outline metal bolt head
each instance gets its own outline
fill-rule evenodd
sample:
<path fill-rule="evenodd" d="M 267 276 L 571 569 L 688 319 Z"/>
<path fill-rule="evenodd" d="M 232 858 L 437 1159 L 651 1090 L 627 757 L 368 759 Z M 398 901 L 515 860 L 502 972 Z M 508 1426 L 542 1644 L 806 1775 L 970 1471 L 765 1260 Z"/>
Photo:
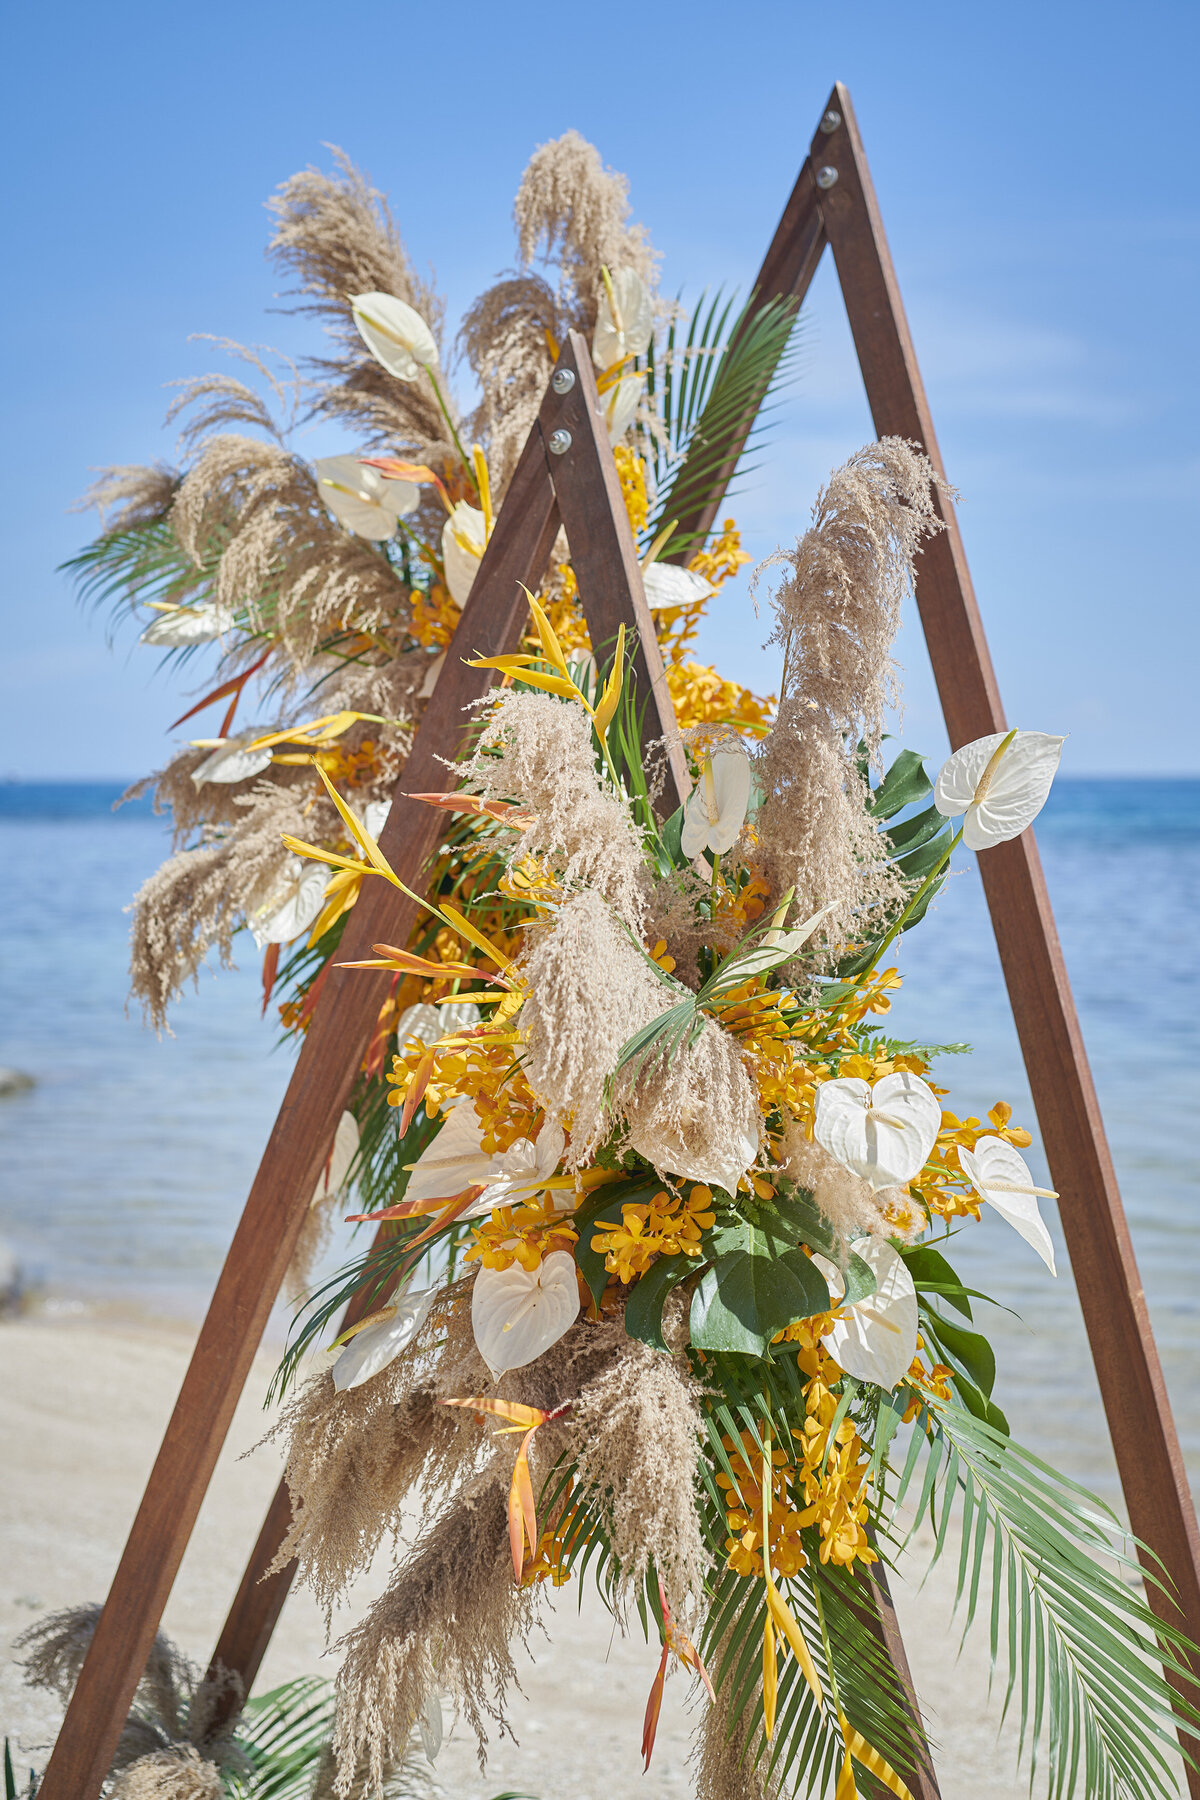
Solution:
<path fill-rule="evenodd" d="M 817 170 L 816 181 L 818 187 L 823 190 L 830 190 L 838 180 L 838 170 L 831 166 L 826 165 Z"/>
<path fill-rule="evenodd" d="M 555 393 L 564 395 L 571 391 L 577 379 L 573 370 L 565 368 L 556 371 L 552 377 L 551 385 Z"/>
<path fill-rule="evenodd" d="M 823 116 L 820 122 L 820 129 L 823 134 L 829 135 L 836 131 L 842 122 L 841 113 L 831 108 Z"/>
<path fill-rule="evenodd" d="M 551 454 L 562 455 L 570 448 L 572 441 L 571 433 L 564 429 L 557 429 L 549 436 L 548 445 Z"/>

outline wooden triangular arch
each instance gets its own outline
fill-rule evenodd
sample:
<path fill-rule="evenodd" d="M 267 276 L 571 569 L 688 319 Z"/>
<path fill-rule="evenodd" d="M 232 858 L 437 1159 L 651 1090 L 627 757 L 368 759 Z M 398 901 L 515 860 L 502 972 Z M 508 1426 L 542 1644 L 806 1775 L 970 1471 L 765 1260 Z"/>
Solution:
<path fill-rule="evenodd" d="M 39 1792 L 43 1800 L 96 1800 L 200 1507 L 381 1004 L 385 979 L 330 969 Z M 1166 1571 L 1179 1603 L 1150 1583 L 1149 1604 L 1200 1642 L 1200 1532 L 1034 840 L 1028 832 L 980 859 L 981 872 L 1098 1376 L 1132 1529 Z M 527 614 L 520 584 L 537 587 L 561 523 L 565 526 L 594 645 L 611 643 L 621 622 L 636 627 L 639 693 L 651 695 L 646 734 L 666 739 L 668 804 L 687 789 L 687 776 L 585 343 L 571 333 L 530 434 L 401 780 L 408 791 L 433 791 L 449 784 L 444 762 L 462 743 L 465 707 L 486 692 L 491 677 L 462 661 L 514 650 Z M 832 249 L 876 431 L 920 442 L 940 472 L 936 440 L 849 94 L 836 84 L 757 279 L 756 300 L 804 297 L 827 243 Z M 952 746 L 1007 728 L 952 506 L 941 502 L 947 529 L 928 543 L 919 561 L 916 598 Z M 290 1583 L 290 1571 L 262 1579 L 285 1535 L 290 1509 L 282 1487 L 269 1513 L 213 1658 L 253 1681 Z M 349 918 L 343 950 L 353 960 L 378 939 L 405 942 L 416 909 L 388 883 L 367 884 Z M 381 843 L 401 878 L 417 889 L 441 827 L 433 810 L 397 795 Z M 885 1587 L 873 1590 L 873 1620 L 911 1696 L 905 1658 Z M 737 461 L 734 455 L 678 535 L 709 530 Z M 927 1761 L 913 1788 L 919 1800 L 937 1800 L 937 1782 Z M 1200 1772 L 1187 1771 L 1191 1800 L 1200 1800 Z"/>

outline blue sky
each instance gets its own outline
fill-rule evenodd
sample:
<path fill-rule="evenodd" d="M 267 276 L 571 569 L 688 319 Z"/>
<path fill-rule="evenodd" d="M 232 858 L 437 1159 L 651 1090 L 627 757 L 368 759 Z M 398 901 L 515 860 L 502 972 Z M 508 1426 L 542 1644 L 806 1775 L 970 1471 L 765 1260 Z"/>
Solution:
<path fill-rule="evenodd" d="M 8 11 L 3 103 L 7 277 L 0 292 L 5 399 L 0 777 L 132 776 L 164 760 L 164 730 L 190 692 L 126 631 L 108 648 L 104 620 L 80 609 L 55 565 L 86 541 L 89 522 L 68 510 L 97 465 L 172 455 L 162 420 L 171 381 L 215 365 L 217 352 L 188 338 L 203 331 L 302 353 L 317 346 L 311 325 L 269 313 L 276 284 L 264 259 L 267 196 L 285 176 L 340 143 L 389 194 L 416 261 L 435 266 L 453 318 L 512 257 L 511 199 L 530 150 L 573 124 L 630 178 L 633 207 L 662 253 L 666 288 L 749 282 L 834 78 L 852 88 L 949 473 L 963 493 L 963 530 L 1012 723 L 1070 734 L 1064 772 L 1200 772 L 1196 730 L 1197 275 L 1200 252 L 1195 85 L 1200 16 L 1193 4 L 1029 4 L 718 4 L 664 0 L 652 8 L 458 4 L 454 9 L 210 0 L 203 7 L 65 4 Z M 822 475 L 872 433 L 829 262 L 809 304 L 802 377 L 788 395 L 766 466 L 733 508 L 757 557 L 799 533 Z M 725 671 L 768 688 L 775 673 L 741 581 L 720 597 L 703 648 Z M 907 741 L 935 755 L 944 741 L 918 631 L 906 627 Z M 352 444 L 303 439 L 313 454 Z"/>

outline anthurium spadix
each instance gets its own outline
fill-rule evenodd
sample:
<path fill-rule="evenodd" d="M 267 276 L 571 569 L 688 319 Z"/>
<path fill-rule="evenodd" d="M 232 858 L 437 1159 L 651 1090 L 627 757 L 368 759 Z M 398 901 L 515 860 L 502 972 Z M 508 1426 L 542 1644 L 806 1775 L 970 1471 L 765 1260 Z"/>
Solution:
<path fill-rule="evenodd" d="M 504 1270 L 481 1268 L 474 1282 L 472 1297 L 472 1321 L 476 1345 L 495 1377 L 533 1361 L 567 1333 L 579 1313 L 581 1304 L 575 1263 L 572 1255 L 559 1250 L 541 1260 L 531 1271 L 516 1263 Z"/>
<path fill-rule="evenodd" d="M 845 1373 L 890 1390 L 903 1378 L 917 1353 L 918 1307 L 915 1285 L 903 1259 L 885 1239 L 872 1239 L 855 1244 L 856 1253 L 869 1266 L 876 1279 L 875 1291 L 845 1309 L 821 1342 Z M 817 1253 L 812 1258 L 827 1282 L 835 1301 L 845 1293 L 845 1283 L 836 1265 Z"/>
<path fill-rule="evenodd" d="M 200 603 L 192 605 L 172 605 L 156 603 L 158 615 L 141 635 L 140 642 L 153 647 L 173 648 L 214 641 L 232 628 L 234 621 L 233 613 L 212 603 Z"/>
<path fill-rule="evenodd" d="M 726 741 L 701 756 L 700 777 L 686 803 L 681 836 L 682 852 L 692 860 L 706 850 L 720 856 L 730 849 L 742 830 L 750 800 L 751 772 L 748 756 L 740 744 Z"/>
<path fill-rule="evenodd" d="M 413 482 L 387 479 L 376 469 L 362 463 L 352 455 L 340 455 L 317 459 L 314 464 L 321 498 L 337 520 L 355 535 L 374 541 L 383 541 L 395 535 L 397 519 L 415 512 L 420 500 L 420 487 Z"/>
<path fill-rule="evenodd" d="M 357 1120 L 350 1111 L 344 1111 L 340 1117 L 333 1144 L 320 1175 L 310 1204 L 314 1206 L 335 1197 L 343 1187 L 359 1146 L 360 1136 Z"/>
<path fill-rule="evenodd" d="M 391 374 L 404 381 L 416 381 L 422 368 L 436 367 L 438 360 L 437 345 L 429 326 L 416 310 L 396 297 L 380 292 L 370 292 L 349 297 L 355 324 L 365 344 L 377 361 Z"/>
<path fill-rule="evenodd" d="M 963 841 L 969 849 L 980 850 L 1014 839 L 1031 824 L 1045 803 L 1059 763 L 1064 738 L 1034 731 L 1015 730 L 981 737 L 955 751 L 939 771 L 934 790 L 934 806 L 945 818 L 963 817 Z"/>
<path fill-rule="evenodd" d="M 323 866 L 290 855 L 284 866 L 279 882 L 264 904 L 251 915 L 248 922 L 253 939 L 260 949 L 271 943 L 288 943 L 309 928 L 321 910 L 330 872 Z"/>
<path fill-rule="evenodd" d="M 605 269 L 598 299 L 597 318 L 592 343 L 593 362 L 600 372 L 647 353 L 653 329 L 653 304 L 647 286 L 633 268 L 623 268 L 611 274 Z"/>
<path fill-rule="evenodd" d="M 377 1317 L 364 1323 L 339 1352 L 332 1371 L 335 1390 L 344 1392 L 362 1385 L 380 1373 L 395 1360 L 413 1339 L 428 1315 L 437 1293 L 437 1288 L 405 1294 L 393 1305 L 383 1309 Z"/>
<path fill-rule="evenodd" d="M 853 1076 L 831 1080 L 817 1088 L 814 1127 L 816 1141 L 840 1162 L 877 1189 L 907 1185 L 920 1172 L 934 1146 L 941 1124 L 941 1108 L 928 1083 L 906 1070 L 887 1076 L 873 1085 Z"/>
<path fill-rule="evenodd" d="M 487 543 L 487 524 L 484 512 L 465 501 L 459 501 L 444 524 L 442 532 L 442 553 L 447 585 L 454 600 L 461 607 L 466 604 Z"/>
<path fill-rule="evenodd" d="M 994 1135 L 978 1139 L 973 1152 L 959 1146 L 958 1155 L 962 1168 L 980 1196 L 1032 1246 L 1052 1273 L 1056 1274 L 1053 1244 L 1036 1204 L 1039 1197 L 1056 1198 L 1054 1191 L 1038 1188 L 1025 1161 L 1014 1147 Z"/>

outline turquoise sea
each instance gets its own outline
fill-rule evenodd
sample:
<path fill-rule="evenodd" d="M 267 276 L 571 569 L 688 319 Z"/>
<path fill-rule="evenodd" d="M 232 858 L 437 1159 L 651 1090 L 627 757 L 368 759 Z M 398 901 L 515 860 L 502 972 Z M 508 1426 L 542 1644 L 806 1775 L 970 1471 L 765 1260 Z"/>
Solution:
<path fill-rule="evenodd" d="M 54 1302 L 201 1316 L 288 1076 L 288 1052 L 275 1049 L 275 1026 L 259 1016 L 258 959 L 250 952 L 239 971 L 205 975 L 174 1013 L 174 1035 L 160 1040 L 125 1010 L 128 899 L 167 851 L 167 826 L 142 803 L 113 812 L 114 785 L 0 784 L 0 1064 L 26 1071 L 37 1085 L 0 1099 L 0 1235 Z M 1194 1478 L 1200 1476 L 1200 1161 L 1194 1124 L 1200 1102 L 1200 780 L 1062 779 L 1056 785 L 1037 831 L 1169 1383 Z M 949 1252 L 969 1281 L 1013 1310 L 990 1315 L 1001 1364 L 997 1393 L 1017 1435 L 1111 1494 L 1114 1480 L 1089 1358 L 1061 1238 L 1057 1283 L 1018 1237 L 995 1216 L 962 1231 Z M 897 1035 L 974 1045 L 972 1056 L 947 1058 L 938 1070 L 960 1115 L 1010 1099 L 1018 1121 L 1036 1126 L 973 858 L 966 856 L 937 907 L 903 945 L 904 986 L 888 1025 Z"/>

